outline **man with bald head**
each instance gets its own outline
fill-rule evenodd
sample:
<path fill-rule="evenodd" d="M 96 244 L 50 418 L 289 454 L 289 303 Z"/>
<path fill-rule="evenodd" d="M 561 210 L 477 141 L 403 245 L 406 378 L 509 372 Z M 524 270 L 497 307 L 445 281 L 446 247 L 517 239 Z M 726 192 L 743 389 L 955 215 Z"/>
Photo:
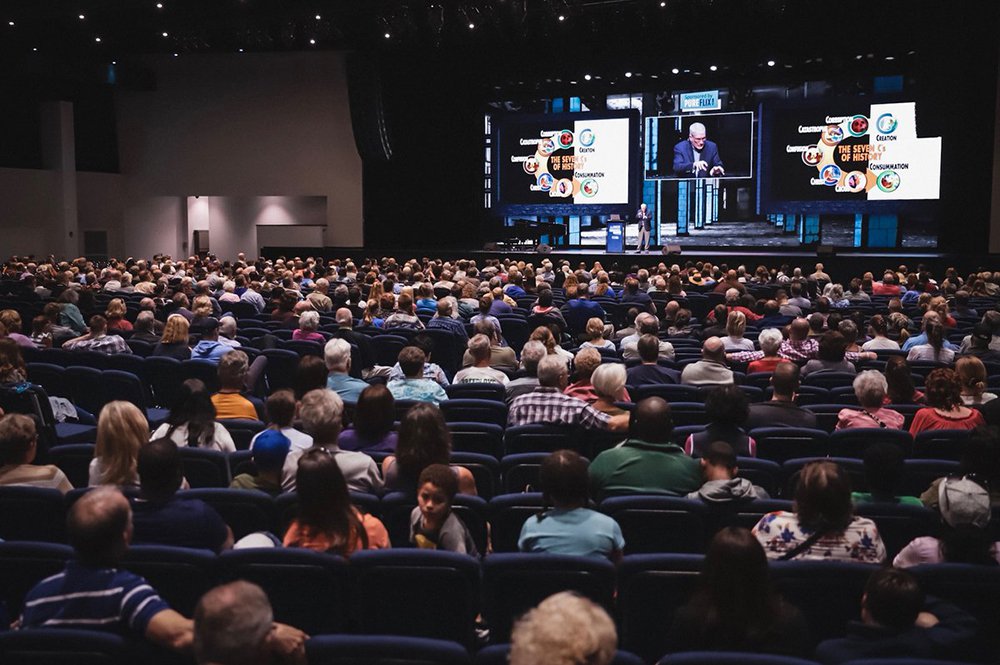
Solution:
<path fill-rule="evenodd" d="M 794 403 L 800 383 L 800 369 L 797 364 L 790 362 L 781 362 L 776 365 L 771 378 L 771 385 L 773 389 L 773 398 L 769 401 L 750 405 L 749 417 L 744 427 L 747 432 L 759 427 L 784 427 L 817 428 L 816 414 L 799 406 Z"/>
<path fill-rule="evenodd" d="M 334 334 L 338 337 L 359 348 L 359 355 L 362 367 L 360 369 L 364 372 L 374 367 L 376 358 L 374 349 L 370 337 L 361 333 L 353 330 L 354 319 L 351 310 L 346 307 L 341 307 L 335 311 L 335 318 L 338 328 Z"/>
<path fill-rule="evenodd" d="M 132 513 L 128 502 L 117 488 L 99 487 L 88 492 L 71 507 L 67 523 L 69 540 L 75 551 L 75 559 L 70 561 L 61 573 L 43 580 L 27 594 L 20 622 L 20 628 L 54 627 L 109 631 L 144 638 L 160 646 L 184 652 L 190 647 L 193 635 L 193 623 L 173 610 L 144 579 L 118 567 L 132 540 Z"/>
<path fill-rule="evenodd" d="M 305 663 L 305 642 L 307 635 L 300 630 L 273 622 L 273 609 L 265 592 L 258 585 L 242 580 L 211 589 L 200 600 L 194 613 L 194 654 L 198 665 L 263 665 L 274 662 L 276 656 L 286 663 Z"/>
<path fill-rule="evenodd" d="M 636 332 L 622 339 L 620 345 L 623 360 L 639 360 L 638 341 L 644 335 L 658 335 L 660 323 L 656 316 L 647 312 L 642 312 L 635 319 Z M 673 360 L 675 354 L 673 345 L 669 342 L 660 339 L 658 358 L 664 360 Z"/>
<path fill-rule="evenodd" d="M 682 448 L 671 441 L 673 426 L 670 408 L 667 402 L 659 397 L 651 397 L 640 401 L 633 413 L 630 429 L 631 437 L 619 446 L 600 453 L 589 466 L 589 474 L 594 497 L 599 500 L 609 495 L 636 494 L 685 495 L 698 489 L 702 483 L 699 463 L 685 454 Z"/>
<path fill-rule="evenodd" d="M 686 385 L 703 386 L 711 386 L 730 385 L 734 383 L 733 373 L 726 364 L 726 355 L 723 341 L 717 337 L 709 337 L 702 345 L 702 359 L 692 364 L 686 365 L 681 374 L 681 383 Z"/>

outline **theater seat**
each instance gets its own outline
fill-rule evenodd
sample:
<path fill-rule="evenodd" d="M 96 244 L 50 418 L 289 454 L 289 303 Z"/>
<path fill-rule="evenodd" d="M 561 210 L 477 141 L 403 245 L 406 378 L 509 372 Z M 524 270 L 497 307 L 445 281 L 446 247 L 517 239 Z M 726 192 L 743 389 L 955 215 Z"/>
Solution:
<path fill-rule="evenodd" d="M 507 665 L 511 646 L 510 644 L 495 644 L 479 650 L 476 654 L 474 661 L 475 665 Z M 617 650 L 609 665 L 644 665 L 644 661 L 636 655 L 625 651 Z"/>
<path fill-rule="evenodd" d="M 38 541 L 58 543 L 66 543 L 65 522 L 65 509 L 63 493 L 55 489 L 13 485 L 0 487 L 0 540 Z"/>
<path fill-rule="evenodd" d="M 0 661 L 6 665 L 117 665 L 125 663 L 128 646 L 124 637 L 109 632 L 91 631 L 62 628 L 38 628 L 29 630 L 8 631 L 0 633 Z"/>
<path fill-rule="evenodd" d="M 814 661 L 791 657 L 766 654 L 735 652 L 689 652 L 674 654 L 665 657 L 659 662 L 664 665 L 817 665 Z"/>
<path fill-rule="evenodd" d="M 72 549 L 67 545 L 51 543 L 33 542 L 0 542 L 0 601 L 5 605 L 9 619 L 13 620 L 20 615 L 25 595 L 40 581 L 61 571 L 64 567 L 66 562 L 74 556 Z"/>
<path fill-rule="evenodd" d="M 470 665 L 472 661 L 464 646 L 451 641 L 393 635 L 321 635 L 310 638 L 306 644 L 306 655 L 310 665 Z"/>

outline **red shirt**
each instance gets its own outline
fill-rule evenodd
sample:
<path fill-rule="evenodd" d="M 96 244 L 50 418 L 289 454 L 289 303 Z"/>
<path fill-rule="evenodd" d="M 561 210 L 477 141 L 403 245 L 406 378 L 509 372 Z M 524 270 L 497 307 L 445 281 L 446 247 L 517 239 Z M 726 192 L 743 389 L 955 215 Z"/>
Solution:
<path fill-rule="evenodd" d="M 975 409 L 970 409 L 971 414 L 963 418 L 944 416 L 939 413 L 934 408 L 928 407 L 917 411 L 910 427 L 910 434 L 915 436 L 921 432 L 934 430 L 949 429 L 964 429 L 971 430 L 979 426 L 985 425 L 985 421 L 981 413 Z"/>
<path fill-rule="evenodd" d="M 777 365 L 782 362 L 790 362 L 789 360 L 780 356 L 776 356 L 774 357 L 766 357 L 753 361 L 748 365 L 747 372 L 752 373 L 762 372 L 773 373 Z"/>

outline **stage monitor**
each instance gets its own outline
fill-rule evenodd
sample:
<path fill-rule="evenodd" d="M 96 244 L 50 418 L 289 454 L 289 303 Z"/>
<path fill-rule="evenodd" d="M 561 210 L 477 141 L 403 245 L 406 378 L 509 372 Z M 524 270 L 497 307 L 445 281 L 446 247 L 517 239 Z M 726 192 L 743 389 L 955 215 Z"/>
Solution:
<path fill-rule="evenodd" d="M 638 153 L 639 121 L 637 112 L 578 113 L 523 116 L 514 115 L 497 119 L 493 140 L 497 207 L 503 215 L 574 215 L 630 213 L 637 207 L 640 178 Z"/>
<path fill-rule="evenodd" d="M 902 202 L 937 200 L 940 195 L 941 159 L 941 138 L 919 136 L 917 104 L 909 101 L 876 103 L 870 101 L 837 99 L 821 104 L 768 106 L 761 110 L 761 138 L 762 170 L 760 203 L 764 212 L 818 211 L 823 212 L 854 212 L 897 211 Z"/>
<path fill-rule="evenodd" d="M 680 180 L 703 178 L 748 179 L 754 176 L 753 151 L 753 112 L 734 112 L 732 113 L 693 114 L 649 117 L 645 119 L 645 179 Z"/>

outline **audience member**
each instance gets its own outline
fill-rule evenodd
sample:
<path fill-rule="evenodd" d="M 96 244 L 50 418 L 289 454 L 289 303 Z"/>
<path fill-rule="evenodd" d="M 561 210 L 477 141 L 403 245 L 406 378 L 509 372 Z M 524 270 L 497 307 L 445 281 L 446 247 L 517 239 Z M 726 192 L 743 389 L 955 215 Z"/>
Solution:
<path fill-rule="evenodd" d="M 730 385 L 734 383 L 733 372 L 725 364 L 726 355 L 724 345 L 721 339 L 717 337 L 710 337 L 704 341 L 702 348 L 702 359 L 696 362 L 685 366 L 681 374 L 681 383 L 686 385 L 703 386 L 715 386 Z"/>
<path fill-rule="evenodd" d="M 451 468 L 443 464 L 431 464 L 421 471 L 417 484 L 417 505 L 410 514 L 410 543 L 421 549 L 443 550 L 478 556 L 476 545 L 465 524 L 452 510 L 452 504 L 458 491 L 458 481 Z"/>
<path fill-rule="evenodd" d="M 231 350 L 220 358 L 218 370 L 220 385 L 220 390 L 211 397 L 212 403 L 216 410 L 216 418 L 221 420 L 237 418 L 241 419 L 256 420 L 260 418 L 257 405 L 252 401 L 242 394 L 249 370 L 249 364 L 247 354 L 240 350 Z"/>
<path fill-rule="evenodd" d="M 770 498 L 767 492 L 762 488 L 752 484 L 748 479 L 739 477 L 736 451 L 730 444 L 723 441 L 714 441 L 705 447 L 700 461 L 703 483 L 699 489 L 688 493 L 687 498 L 700 500 L 711 505 L 722 505 L 739 502 Z"/>
<path fill-rule="evenodd" d="M 369 385 L 364 381 L 349 375 L 351 367 L 351 344 L 343 338 L 335 338 L 326 342 L 324 349 L 324 360 L 329 373 L 326 386 L 329 390 L 336 392 L 343 401 L 356 402 L 360 394 Z"/>
<path fill-rule="evenodd" d="M 408 410 L 400 425 L 395 455 L 385 458 L 382 463 L 383 475 L 387 489 L 415 495 L 418 487 L 419 476 L 426 467 L 432 464 L 448 464 L 451 456 L 451 434 L 438 407 L 424 403 L 415 405 Z M 470 471 L 462 466 L 452 466 L 452 470 L 457 477 L 461 494 L 477 495 L 475 480 Z"/>
<path fill-rule="evenodd" d="M 868 492 L 852 492 L 852 500 L 855 504 L 868 503 L 887 503 L 903 505 L 922 505 L 920 498 L 909 496 L 900 496 L 898 491 L 905 475 L 904 450 L 898 445 L 883 441 L 873 443 L 866 448 L 863 455 L 865 480 Z"/>
<path fill-rule="evenodd" d="M 886 550 L 875 524 L 871 519 L 854 516 L 852 507 L 849 480 L 846 473 L 831 461 L 816 461 L 808 464 L 802 469 L 795 493 L 794 513 L 781 511 L 765 514 L 754 528 L 753 533 L 764 548 L 769 559 L 784 560 L 834 560 L 862 563 L 882 563 L 886 557 Z"/>
<path fill-rule="evenodd" d="M 800 384 L 800 367 L 792 361 L 776 365 L 771 377 L 772 399 L 768 401 L 750 404 L 745 427 L 748 432 L 761 427 L 781 427 L 816 428 L 817 424 L 816 414 L 795 404 Z"/>
<path fill-rule="evenodd" d="M 233 546 L 233 533 L 215 510 L 199 499 L 177 496 L 183 480 L 182 460 L 177 446 L 170 439 L 155 439 L 138 451 L 137 471 L 140 478 L 140 496 L 133 504 L 133 539 L 135 543 L 166 545 L 210 550 L 217 553 Z"/>
<path fill-rule="evenodd" d="M 855 428 L 874 428 L 903 429 L 905 419 L 903 415 L 885 406 L 888 388 L 888 384 L 884 375 L 876 370 L 868 370 L 858 373 L 853 382 L 853 387 L 860 409 L 848 408 L 843 409 L 839 412 L 836 430 Z"/>
<path fill-rule="evenodd" d="M 191 350 L 189 346 L 189 321 L 179 314 L 171 314 L 167 319 L 162 335 L 152 352 L 151 356 L 165 356 L 174 358 L 178 360 L 186 360 L 191 358 Z"/>
<path fill-rule="evenodd" d="M 967 406 L 980 405 L 995 399 L 997 394 L 987 391 L 987 372 L 982 360 L 974 356 L 963 356 L 958 359 L 954 366 L 955 373 L 961 384 L 961 394 L 963 403 Z"/>
<path fill-rule="evenodd" d="M 539 483 L 543 492 L 544 510 L 528 519 L 521 529 L 518 546 L 522 552 L 558 554 L 620 559 L 625 546 L 620 527 L 614 519 L 586 507 L 589 499 L 587 462 L 576 453 L 568 450 L 559 450 L 548 455 L 542 463 L 539 472 Z"/>
<path fill-rule="evenodd" d="M 291 441 L 280 430 L 268 428 L 255 436 L 252 449 L 252 459 L 255 473 L 242 473 L 235 476 L 230 484 L 230 488 L 262 491 L 272 496 L 276 496 L 282 493 L 282 472 L 286 458 L 291 448 Z"/>
<path fill-rule="evenodd" d="M 573 426 L 580 426 L 597 429 L 624 430 L 628 428 L 628 414 L 612 416 L 599 412 L 583 401 L 563 394 L 568 382 L 568 371 L 566 365 L 559 357 L 550 354 L 544 357 L 539 363 L 537 372 L 540 385 L 531 392 L 517 397 L 511 401 L 508 413 L 508 427 L 531 424 L 543 424 Z"/>
<path fill-rule="evenodd" d="M 283 537 L 283 545 L 348 556 L 358 550 L 389 548 L 388 533 L 380 520 L 355 508 L 350 502 L 349 483 L 342 472 L 343 462 L 321 445 L 304 452 L 297 460 L 297 478 L 296 489 L 298 497 L 297 513 Z"/>
<path fill-rule="evenodd" d="M 711 443 L 717 441 L 724 441 L 730 444 L 739 456 L 756 456 L 756 443 L 744 428 L 749 416 L 749 401 L 745 393 L 736 386 L 717 386 L 709 390 L 705 398 L 705 410 L 708 423 L 704 430 L 689 435 L 685 442 L 684 448 L 686 453 L 701 456 L 705 448 Z"/>
<path fill-rule="evenodd" d="M 856 374 L 856 367 L 845 358 L 846 348 L 846 341 L 841 333 L 834 331 L 826 331 L 821 337 L 818 344 L 818 357 L 808 361 L 802 369 L 802 378 L 812 373 L 819 372 L 838 372 Z"/>
<path fill-rule="evenodd" d="M 428 402 L 439 404 L 448 399 L 447 393 L 437 382 L 424 376 L 424 369 L 427 358 L 423 350 L 416 346 L 406 346 L 400 351 L 398 359 L 399 365 L 403 373 L 403 378 L 389 381 L 388 388 L 396 400 L 410 400 Z"/>
<path fill-rule="evenodd" d="M 397 445 L 397 434 L 393 429 L 395 417 L 395 401 L 387 386 L 376 384 L 367 387 L 362 391 L 353 414 L 351 427 L 343 431 L 338 438 L 338 445 L 342 450 L 366 452 L 394 452 Z"/>
<path fill-rule="evenodd" d="M 698 650 L 760 652 L 794 656 L 809 656 L 808 627 L 798 609 L 785 601 L 775 590 L 771 581 L 765 552 L 750 532 L 743 528 L 726 527 L 713 537 L 704 560 L 696 591 L 687 604 L 678 609 L 667 635 L 667 653 Z"/>
<path fill-rule="evenodd" d="M 609 665 L 614 657 L 617 643 L 617 635 L 614 622 L 604 609 L 592 601 L 573 592 L 560 592 L 549 597 L 523 615 L 514 625 L 511 635 L 510 665 Z"/>
<path fill-rule="evenodd" d="M 886 361 L 886 366 L 883 373 L 887 382 L 887 395 L 886 399 L 888 404 L 917 404 L 926 402 L 924 393 L 916 389 L 909 365 L 905 357 L 899 356 L 890 356 Z"/>
<path fill-rule="evenodd" d="M 911 424 L 909 431 L 914 436 L 925 431 L 943 429 L 973 429 L 986 423 L 980 411 L 964 406 L 961 393 L 961 383 L 954 370 L 947 368 L 937 368 L 929 374 L 926 381 L 926 399 L 927 407 L 918 410 Z"/>
<path fill-rule="evenodd" d="M 37 453 L 38 438 L 34 419 L 23 414 L 11 413 L 0 417 L 0 486 L 32 486 L 59 490 L 64 494 L 73 488 L 63 471 L 53 465 L 41 465 L 33 464 Z"/>
<path fill-rule="evenodd" d="M 216 412 L 210 396 L 203 382 L 197 379 L 187 379 L 181 385 L 177 400 L 171 409 L 166 421 L 153 432 L 152 439 L 168 438 L 179 446 L 185 446 L 215 449 L 224 452 L 236 452 L 235 444 L 227 429 L 216 421 Z"/>
<path fill-rule="evenodd" d="M 522 349 L 521 354 L 521 366 L 525 375 L 509 381 L 506 385 L 506 399 L 508 403 L 518 396 L 529 393 L 539 385 L 537 376 L 538 364 L 547 354 L 545 347 L 540 341 L 527 341 Z"/>
<path fill-rule="evenodd" d="M 486 383 L 506 385 L 510 379 L 505 373 L 490 366 L 491 360 L 491 341 L 485 334 L 476 334 L 468 341 L 468 352 L 473 360 L 473 364 L 457 372 L 454 377 L 453 384 L 476 383 Z"/>
<path fill-rule="evenodd" d="M 652 494 L 683 495 L 696 490 L 702 484 L 698 462 L 684 454 L 682 448 L 672 442 L 673 424 L 669 405 L 661 397 L 649 397 L 639 402 L 635 410 L 631 428 L 632 436 L 619 446 L 600 453 L 589 466 L 590 482 L 595 498 L 600 499 L 610 495 L 625 494 Z"/>
<path fill-rule="evenodd" d="M 138 486 L 137 461 L 139 452 L 150 440 L 148 423 L 144 414 L 132 403 L 124 401 L 111 401 L 102 408 L 98 421 L 94 456 L 89 465 L 89 486 L 108 485 L 123 486 Z"/>
<path fill-rule="evenodd" d="M 670 342 L 661 340 L 657 337 L 659 329 L 659 320 L 652 314 L 645 312 L 638 315 L 635 319 L 636 333 L 622 339 L 620 345 L 622 358 L 627 361 L 640 359 L 641 357 L 638 351 L 638 342 L 643 335 L 651 335 L 658 340 L 658 360 L 673 360 L 675 356 L 675 351 L 673 346 Z"/>
<path fill-rule="evenodd" d="M 131 350 L 123 338 L 115 334 L 108 334 L 106 319 L 100 315 L 93 315 L 89 321 L 89 332 L 83 335 L 63 343 L 62 348 L 69 350 L 80 350 L 95 351 L 109 355 L 118 354 L 130 354 Z"/>

